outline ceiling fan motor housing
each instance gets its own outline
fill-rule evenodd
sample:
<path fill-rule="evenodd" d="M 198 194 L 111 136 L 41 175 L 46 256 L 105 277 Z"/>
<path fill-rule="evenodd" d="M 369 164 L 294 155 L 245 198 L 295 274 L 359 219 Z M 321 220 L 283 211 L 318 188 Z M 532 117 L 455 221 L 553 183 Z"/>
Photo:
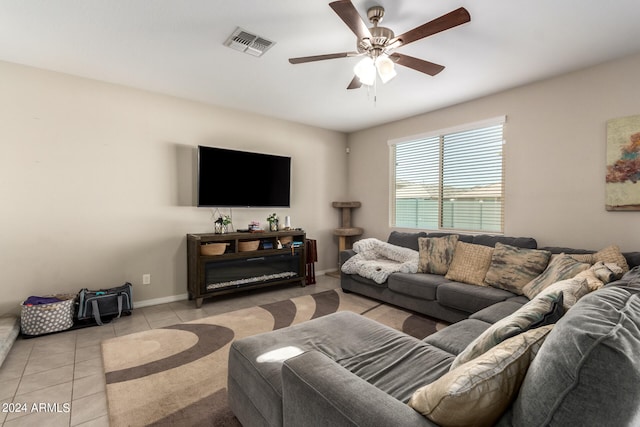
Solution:
<path fill-rule="evenodd" d="M 382 6 L 375 6 L 368 9 L 367 14 L 369 21 L 374 25 L 369 30 L 371 37 L 362 38 L 358 42 L 357 49 L 359 53 L 369 53 L 374 58 L 383 53 L 389 41 L 394 38 L 394 34 L 392 30 L 386 27 L 377 26 L 382 21 L 385 11 Z"/>

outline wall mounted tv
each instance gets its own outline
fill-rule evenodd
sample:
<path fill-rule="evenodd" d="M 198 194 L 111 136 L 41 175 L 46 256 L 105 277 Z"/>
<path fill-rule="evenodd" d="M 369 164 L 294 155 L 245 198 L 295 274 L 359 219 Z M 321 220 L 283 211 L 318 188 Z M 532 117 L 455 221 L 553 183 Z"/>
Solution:
<path fill-rule="evenodd" d="M 290 207 L 290 184 L 291 158 L 287 157 L 212 147 L 198 146 L 198 197 L 197 206 L 202 207 Z"/>

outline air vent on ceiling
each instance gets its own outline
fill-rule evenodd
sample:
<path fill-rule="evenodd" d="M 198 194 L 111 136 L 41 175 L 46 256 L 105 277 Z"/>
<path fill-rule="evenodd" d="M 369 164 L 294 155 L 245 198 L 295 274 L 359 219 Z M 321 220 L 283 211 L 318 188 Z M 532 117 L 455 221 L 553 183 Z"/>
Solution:
<path fill-rule="evenodd" d="M 260 57 L 271 47 L 276 43 L 262 37 L 252 34 L 241 28 L 237 27 L 224 43 L 224 45 L 238 51 L 246 53 L 253 56 Z"/>

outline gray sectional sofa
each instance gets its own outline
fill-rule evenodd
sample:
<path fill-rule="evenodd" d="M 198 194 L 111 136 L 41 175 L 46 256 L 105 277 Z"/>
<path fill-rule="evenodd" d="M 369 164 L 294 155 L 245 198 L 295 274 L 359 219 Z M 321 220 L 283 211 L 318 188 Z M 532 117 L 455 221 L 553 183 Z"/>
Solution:
<path fill-rule="evenodd" d="M 446 279 L 443 275 L 423 273 L 399 273 L 392 273 L 386 282 L 381 284 L 357 274 L 341 274 L 341 286 L 344 292 L 354 292 L 442 320 L 449 322 L 457 322 L 482 309 L 501 301 L 511 300 L 524 304 L 527 300 L 506 290 L 489 287 L 474 286 Z M 498 242 L 521 248 L 536 249 L 537 243 L 535 239 L 526 237 L 513 237 L 486 235 L 459 235 L 459 241 L 492 247 Z M 423 237 L 445 237 L 447 233 L 407 233 L 392 231 L 388 238 L 388 243 L 418 251 L 418 238 Z M 340 261 L 341 265 L 357 253 L 350 249 L 340 253 Z"/>
<path fill-rule="evenodd" d="M 563 426 L 627 426 L 640 425 L 640 284 L 640 253 L 624 254 L 631 269 L 622 278 L 584 296 L 565 309 L 568 293 L 564 291 L 552 292 L 529 301 L 526 297 L 504 294 L 489 305 L 465 310 L 447 305 L 439 299 L 441 282 L 432 299 L 417 296 L 419 310 L 443 319 L 460 320 L 422 341 L 353 313 L 341 312 L 271 332 L 232 342 L 229 355 L 228 396 L 231 409 L 244 426 L 434 426 L 438 425 Z M 463 364 L 460 360 L 470 348 L 517 325 L 518 333 L 504 335 L 485 353 Z M 410 300 L 408 294 L 388 289 L 394 281 L 389 280 L 389 287 L 367 284 L 380 299 L 401 305 Z M 548 301 L 549 310 L 534 320 L 527 308 Z M 269 352 L 282 352 L 282 357 L 261 361 L 259 357 Z M 363 281 L 350 277 L 355 284 L 350 291 L 367 290 Z M 455 289 L 470 284 L 451 284 Z M 397 234 L 389 239 L 411 237 Z M 523 318 L 531 322 L 524 328 Z"/>

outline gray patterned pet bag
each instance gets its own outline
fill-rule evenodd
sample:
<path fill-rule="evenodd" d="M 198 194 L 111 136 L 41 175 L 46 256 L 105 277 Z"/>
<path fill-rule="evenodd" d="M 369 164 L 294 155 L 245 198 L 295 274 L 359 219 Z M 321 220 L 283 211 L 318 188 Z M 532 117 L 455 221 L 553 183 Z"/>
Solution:
<path fill-rule="evenodd" d="M 21 304 L 21 330 L 23 335 L 29 335 L 34 336 L 67 330 L 72 327 L 74 323 L 75 301 L 77 295 L 56 295 L 49 297 L 31 297 Z"/>

